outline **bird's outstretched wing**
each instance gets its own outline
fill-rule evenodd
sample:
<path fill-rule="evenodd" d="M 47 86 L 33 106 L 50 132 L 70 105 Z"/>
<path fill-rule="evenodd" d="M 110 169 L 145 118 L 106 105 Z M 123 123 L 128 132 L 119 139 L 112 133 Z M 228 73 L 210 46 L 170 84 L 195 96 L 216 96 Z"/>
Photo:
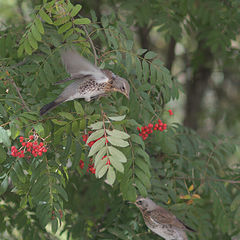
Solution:
<path fill-rule="evenodd" d="M 107 76 L 97 67 L 96 67 L 79 54 L 75 49 L 69 49 L 62 50 L 61 55 L 62 61 L 66 69 L 66 71 L 72 76 L 67 80 L 79 79 L 84 78 L 84 76 L 88 75 L 93 76 L 96 80 L 97 83 L 103 83 L 108 81 L 109 80 Z"/>
<path fill-rule="evenodd" d="M 150 217 L 152 221 L 158 223 L 163 224 L 169 224 L 180 229 L 186 230 L 186 226 L 182 222 L 177 219 L 177 217 L 165 209 L 161 207 L 157 208 L 159 209 L 155 209 L 155 210 L 150 212 Z"/>

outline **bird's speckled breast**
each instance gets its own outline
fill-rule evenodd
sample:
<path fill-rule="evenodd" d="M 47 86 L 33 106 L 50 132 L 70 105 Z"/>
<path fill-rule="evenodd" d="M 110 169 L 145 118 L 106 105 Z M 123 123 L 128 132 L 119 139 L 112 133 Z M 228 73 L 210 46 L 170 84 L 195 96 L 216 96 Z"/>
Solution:
<path fill-rule="evenodd" d="M 175 229 L 172 225 L 166 224 L 162 224 L 154 222 L 150 217 L 147 211 L 141 211 L 146 225 L 147 225 L 150 230 L 162 237 L 166 240 L 187 240 L 185 233 L 181 230 L 179 229 Z"/>

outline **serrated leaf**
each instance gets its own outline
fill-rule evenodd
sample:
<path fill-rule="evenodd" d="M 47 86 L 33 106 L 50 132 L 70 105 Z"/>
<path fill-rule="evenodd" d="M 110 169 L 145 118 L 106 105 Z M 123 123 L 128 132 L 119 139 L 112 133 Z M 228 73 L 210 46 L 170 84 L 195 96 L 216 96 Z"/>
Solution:
<path fill-rule="evenodd" d="M 61 34 L 65 32 L 72 27 L 72 22 L 68 22 L 63 25 L 58 29 L 58 33 Z"/>
<path fill-rule="evenodd" d="M 77 102 L 79 101 L 74 101 L 74 107 L 78 115 L 79 113 L 81 117 L 82 116 L 84 115 L 84 111 L 82 106 L 81 103 Z"/>
<path fill-rule="evenodd" d="M 138 188 L 139 192 L 142 197 L 146 197 L 148 194 L 146 189 L 144 185 L 137 179 L 135 179 L 135 183 L 137 188 Z"/>
<path fill-rule="evenodd" d="M 68 201 L 68 196 L 66 192 L 62 186 L 56 184 L 54 185 L 53 186 L 62 197 L 65 201 Z"/>
<path fill-rule="evenodd" d="M 106 165 L 104 166 L 99 170 L 98 175 L 97 177 L 100 178 L 104 176 L 107 171 L 109 167 L 109 165 Z"/>
<path fill-rule="evenodd" d="M 147 81 L 149 76 L 149 67 L 148 63 L 144 60 L 142 61 L 143 71 L 144 81 Z"/>
<path fill-rule="evenodd" d="M 34 49 L 36 50 L 38 48 L 38 44 L 36 40 L 34 38 L 32 33 L 30 32 L 29 31 L 28 38 L 30 44 L 33 48 Z"/>
<path fill-rule="evenodd" d="M 131 134 L 131 141 L 141 145 L 142 148 L 145 149 L 145 144 L 143 140 L 140 136 L 135 134 Z"/>
<path fill-rule="evenodd" d="M 74 116 L 70 113 L 66 112 L 59 112 L 58 115 L 62 116 L 62 117 L 67 119 L 70 120 L 75 120 Z"/>
<path fill-rule="evenodd" d="M 42 9 L 39 11 L 39 13 L 42 19 L 48 23 L 49 24 L 53 24 L 53 23 L 51 19 L 46 12 Z"/>
<path fill-rule="evenodd" d="M 63 38 L 64 38 L 64 40 L 71 36 L 73 34 L 74 30 L 72 27 L 71 29 L 67 31 Z"/>
<path fill-rule="evenodd" d="M 107 147 L 102 148 L 97 154 L 96 154 L 94 162 L 94 164 L 96 167 L 98 163 L 101 159 L 102 161 L 102 158 L 106 155 L 107 151 Z"/>
<path fill-rule="evenodd" d="M 121 121 L 125 119 L 126 115 L 121 115 L 123 116 L 116 116 L 108 117 L 110 120 L 115 121 Z"/>
<path fill-rule="evenodd" d="M 151 184 L 150 180 L 143 171 L 139 169 L 135 169 L 135 174 L 138 178 L 143 184 L 145 186 L 148 188 L 152 187 L 151 186 Z"/>
<path fill-rule="evenodd" d="M 92 129 L 92 130 L 96 130 L 102 128 L 103 127 L 103 123 L 104 122 L 101 121 L 97 122 L 93 124 L 92 124 L 88 127 Z"/>
<path fill-rule="evenodd" d="M 143 157 L 150 166 L 150 161 L 149 156 L 145 151 L 138 147 L 139 148 L 135 148 L 135 152 L 139 155 Z"/>
<path fill-rule="evenodd" d="M 6 130 L 2 127 L 0 125 L 0 143 L 3 143 L 5 146 L 10 147 L 11 144 L 7 130 Z"/>
<path fill-rule="evenodd" d="M 17 51 L 18 58 L 19 57 L 21 57 L 23 53 L 24 48 L 24 44 L 21 44 Z"/>
<path fill-rule="evenodd" d="M 40 19 L 38 18 L 36 18 L 35 22 L 37 30 L 39 33 L 44 34 L 44 28 L 42 23 Z"/>
<path fill-rule="evenodd" d="M 58 125 L 62 126 L 67 124 L 67 122 L 66 121 L 62 121 L 55 119 L 51 119 L 52 122 Z"/>
<path fill-rule="evenodd" d="M 87 18 L 79 18 L 81 19 L 76 19 L 72 22 L 75 24 L 79 25 L 86 24 L 90 24 L 91 22 L 91 20 Z"/>
<path fill-rule="evenodd" d="M 114 129 L 115 130 L 109 131 L 111 130 L 106 130 L 107 134 L 111 136 L 114 136 L 118 138 L 124 139 L 128 139 L 130 136 L 126 133 L 125 132 Z"/>
<path fill-rule="evenodd" d="M 114 147 L 110 146 L 109 145 L 108 149 L 111 155 L 120 162 L 124 163 L 127 162 L 127 159 L 125 155 L 120 151 Z"/>
<path fill-rule="evenodd" d="M 122 147 L 126 147 L 130 144 L 128 142 L 123 140 L 119 138 L 117 138 L 113 136 L 108 136 L 107 139 L 112 145 Z"/>
<path fill-rule="evenodd" d="M 118 160 L 118 159 L 113 156 L 109 156 L 109 159 L 112 166 L 118 171 L 122 173 L 124 172 L 124 168 L 121 162 L 119 161 Z"/>
<path fill-rule="evenodd" d="M 78 13 L 82 8 L 83 7 L 79 4 L 76 4 L 73 8 L 70 14 L 71 17 L 73 17 L 77 15 Z"/>
<path fill-rule="evenodd" d="M 106 158 L 104 158 L 99 161 L 98 161 L 97 165 L 94 165 L 94 166 L 96 170 L 95 174 L 97 178 L 98 176 L 98 174 L 102 167 L 108 164 L 106 164 L 108 160 L 107 156 Z"/>
<path fill-rule="evenodd" d="M 98 130 L 92 133 L 88 138 L 86 143 L 88 144 L 88 143 L 97 139 L 98 139 L 103 136 L 105 131 L 103 130 L 105 129 L 101 129 L 99 130 Z"/>
<path fill-rule="evenodd" d="M 138 80 L 141 81 L 142 79 L 142 66 L 140 61 L 138 57 L 135 58 L 136 70 L 136 75 Z"/>
<path fill-rule="evenodd" d="M 32 53 L 32 49 L 30 45 L 28 40 L 26 39 L 24 42 L 24 48 L 27 54 L 31 55 Z"/>
<path fill-rule="evenodd" d="M 57 232 L 58 226 L 58 222 L 56 218 L 54 219 L 52 219 L 51 222 L 51 229 L 54 234 Z"/>
<path fill-rule="evenodd" d="M 108 184 L 111 185 L 115 182 L 116 176 L 114 169 L 110 166 L 109 166 L 106 179 Z"/>
<path fill-rule="evenodd" d="M 105 140 L 106 142 L 105 138 L 102 138 L 100 139 L 93 144 L 88 155 L 90 157 L 92 156 L 96 153 L 101 149 L 102 149 L 105 144 Z"/>
<path fill-rule="evenodd" d="M 38 41 L 41 41 L 42 39 L 42 37 L 36 26 L 33 24 L 31 29 L 33 37 Z"/>
<path fill-rule="evenodd" d="M 157 56 L 157 53 L 150 51 L 148 52 L 144 55 L 145 60 L 146 59 L 152 59 Z"/>
<path fill-rule="evenodd" d="M 6 176 L 2 182 L 0 186 L 0 195 L 4 194 L 6 191 L 8 187 L 8 176 Z"/>

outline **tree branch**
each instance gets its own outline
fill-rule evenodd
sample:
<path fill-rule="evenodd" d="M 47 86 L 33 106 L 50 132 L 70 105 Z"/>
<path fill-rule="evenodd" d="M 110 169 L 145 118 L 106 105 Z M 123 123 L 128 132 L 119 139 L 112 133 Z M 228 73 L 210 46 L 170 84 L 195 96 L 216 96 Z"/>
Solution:
<path fill-rule="evenodd" d="M 7 74 L 9 78 L 10 82 L 16 90 L 19 97 L 22 102 L 22 104 L 27 111 L 30 112 L 31 111 L 29 107 L 28 107 L 21 94 L 19 89 L 15 83 L 13 79 L 10 75 L 8 71 L 7 70 Z"/>
<path fill-rule="evenodd" d="M 89 35 L 85 26 L 83 24 L 82 27 L 84 31 L 85 32 L 89 42 L 93 50 L 95 63 L 95 66 L 97 66 L 97 59 L 98 59 L 95 46 L 94 45 L 92 40 Z"/>

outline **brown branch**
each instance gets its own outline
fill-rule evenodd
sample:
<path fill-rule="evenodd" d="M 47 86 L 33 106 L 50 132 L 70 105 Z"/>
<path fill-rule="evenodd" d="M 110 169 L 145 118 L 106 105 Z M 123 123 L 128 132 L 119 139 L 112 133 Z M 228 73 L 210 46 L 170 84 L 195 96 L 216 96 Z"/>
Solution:
<path fill-rule="evenodd" d="M 195 180 L 204 181 L 202 182 L 207 181 L 211 181 L 222 182 L 226 182 L 232 184 L 240 184 L 240 180 L 236 180 L 224 179 L 218 179 L 209 177 L 203 178 L 186 177 L 185 177 L 175 177 L 172 179 L 183 180 Z"/>
<path fill-rule="evenodd" d="M 92 40 L 89 35 L 85 26 L 83 24 L 82 27 L 84 31 L 85 32 L 89 42 L 92 48 L 94 55 L 95 66 L 97 66 L 97 59 L 98 59 L 95 46 L 94 45 Z"/>
<path fill-rule="evenodd" d="M 31 111 L 29 107 L 28 107 L 21 94 L 19 89 L 15 83 L 13 79 L 7 71 L 7 74 L 11 83 L 14 87 L 16 90 L 19 97 L 22 102 L 22 104 L 27 111 L 30 112 Z"/>

